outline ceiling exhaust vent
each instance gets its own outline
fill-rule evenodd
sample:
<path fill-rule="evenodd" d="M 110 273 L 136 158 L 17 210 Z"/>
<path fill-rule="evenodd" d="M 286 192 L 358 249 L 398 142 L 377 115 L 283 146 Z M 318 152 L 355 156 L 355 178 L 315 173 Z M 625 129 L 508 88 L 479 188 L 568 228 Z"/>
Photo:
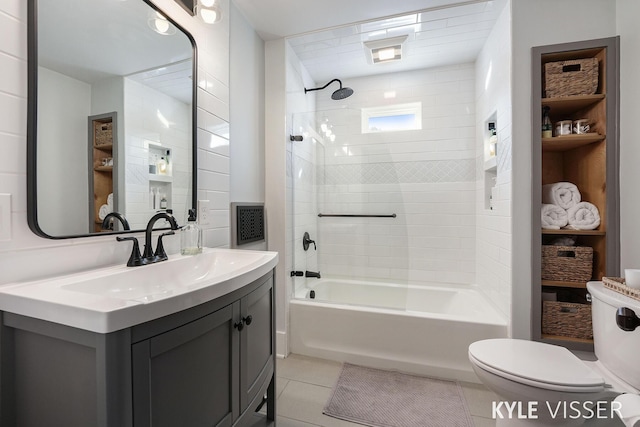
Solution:
<path fill-rule="evenodd" d="M 397 37 L 363 42 L 368 61 L 373 64 L 384 63 L 402 60 L 403 50 L 403 45 L 408 37 L 407 35 Z"/>

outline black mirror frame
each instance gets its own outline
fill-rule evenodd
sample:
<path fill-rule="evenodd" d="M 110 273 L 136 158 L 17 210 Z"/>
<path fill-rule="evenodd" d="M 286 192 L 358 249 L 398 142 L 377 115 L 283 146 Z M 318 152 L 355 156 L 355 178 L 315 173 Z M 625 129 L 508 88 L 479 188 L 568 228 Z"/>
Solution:
<path fill-rule="evenodd" d="M 38 91 L 38 33 L 37 20 L 38 0 L 28 0 L 27 29 L 28 64 L 27 115 L 27 169 L 26 174 L 27 196 L 27 219 L 29 227 L 35 234 L 41 237 L 51 239 L 61 239 L 102 236 L 141 232 L 145 230 L 110 231 L 72 235 L 58 236 L 52 236 L 43 231 L 38 223 L 37 184 L 37 113 Z M 167 14 L 149 0 L 141 0 L 154 10 L 161 13 L 179 30 L 190 40 L 193 49 L 192 72 L 192 194 L 191 208 L 196 209 L 197 205 L 197 81 L 197 47 L 196 42 L 192 35 Z"/>

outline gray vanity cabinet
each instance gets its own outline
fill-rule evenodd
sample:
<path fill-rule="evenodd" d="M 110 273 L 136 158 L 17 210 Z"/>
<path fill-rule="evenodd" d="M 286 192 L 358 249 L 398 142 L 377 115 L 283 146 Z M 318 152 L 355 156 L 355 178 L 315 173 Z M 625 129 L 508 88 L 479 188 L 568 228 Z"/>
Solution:
<path fill-rule="evenodd" d="M 133 345 L 132 352 L 134 427 L 209 426 L 231 426 L 233 421 L 232 397 L 234 388 L 233 381 L 234 360 L 238 360 L 237 349 L 237 335 L 233 331 L 233 306 L 230 305 L 198 320 Z"/>
<path fill-rule="evenodd" d="M 32 427 L 51 426 L 80 427 L 95 426 L 99 427 L 228 426 L 241 427 L 273 424 L 275 416 L 273 273 L 269 272 L 257 280 L 224 296 L 189 309 L 109 334 L 101 334 L 0 311 L 0 425 L 10 427 Z M 257 414 L 254 410 L 262 405 L 266 395 L 266 413 Z"/>
<path fill-rule="evenodd" d="M 273 366 L 275 347 L 273 339 L 264 339 L 271 336 L 271 331 L 274 330 L 272 305 L 273 299 L 273 283 L 269 281 L 249 294 L 240 301 L 241 319 L 244 325 L 240 333 L 240 411 L 244 412 L 252 402 L 264 395 L 263 385 L 273 370 Z"/>
<path fill-rule="evenodd" d="M 218 426 L 245 425 L 252 421 L 252 413 L 246 411 L 250 405 L 254 408 L 259 405 L 273 375 L 273 345 L 272 334 L 273 280 L 269 279 L 239 300 L 205 316 L 168 331 L 136 343 L 132 346 L 134 422 L 135 427 Z"/>

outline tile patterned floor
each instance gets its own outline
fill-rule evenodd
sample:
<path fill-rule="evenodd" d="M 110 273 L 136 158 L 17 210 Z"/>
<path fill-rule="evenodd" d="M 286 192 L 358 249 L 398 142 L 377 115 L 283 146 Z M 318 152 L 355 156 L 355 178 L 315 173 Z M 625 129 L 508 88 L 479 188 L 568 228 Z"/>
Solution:
<path fill-rule="evenodd" d="M 341 370 L 341 364 L 337 362 L 296 355 L 291 355 L 285 359 L 278 359 L 276 368 L 277 422 L 278 427 L 312 427 L 316 426 L 331 427 L 356 427 L 361 425 L 336 419 L 322 414 L 322 410 L 338 377 Z M 491 419 L 491 402 L 497 399 L 496 395 L 481 385 L 469 383 L 461 383 L 467 403 L 476 427 L 495 427 L 495 420 Z"/>

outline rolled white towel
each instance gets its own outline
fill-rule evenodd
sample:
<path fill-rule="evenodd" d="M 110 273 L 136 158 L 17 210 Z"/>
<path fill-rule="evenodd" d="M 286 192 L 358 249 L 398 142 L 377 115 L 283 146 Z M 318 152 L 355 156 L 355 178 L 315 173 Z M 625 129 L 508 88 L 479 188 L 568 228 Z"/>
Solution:
<path fill-rule="evenodd" d="M 113 193 L 110 193 L 107 198 L 107 204 L 113 211 Z"/>
<path fill-rule="evenodd" d="M 596 206 L 588 202 L 581 202 L 567 210 L 568 220 L 568 224 L 567 228 L 578 230 L 589 230 L 596 229 L 600 224 L 600 217 L 599 212 Z"/>
<path fill-rule="evenodd" d="M 543 204 L 541 211 L 541 220 L 542 228 L 547 229 L 560 229 L 568 224 L 568 216 L 566 210 L 556 205 L 552 204 Z"/>
<path fill-rule="evenodd" d="M 556 182 L 558 183 L 543 185 L 542 188 L 542 203 L 547 204 L 553 204 L 565 209 L 569 209 L 581 201 L 581 195 L 576 185 L 569 182 Z"/>
<path fill-rule="evenodd" d="M 100 220 L 104 220 L 104 219 L 107 215 L 113 211 L 112 207 L 111 207 L 106 204 L 104 204 L 100 206 L 98 216 Z"/>

